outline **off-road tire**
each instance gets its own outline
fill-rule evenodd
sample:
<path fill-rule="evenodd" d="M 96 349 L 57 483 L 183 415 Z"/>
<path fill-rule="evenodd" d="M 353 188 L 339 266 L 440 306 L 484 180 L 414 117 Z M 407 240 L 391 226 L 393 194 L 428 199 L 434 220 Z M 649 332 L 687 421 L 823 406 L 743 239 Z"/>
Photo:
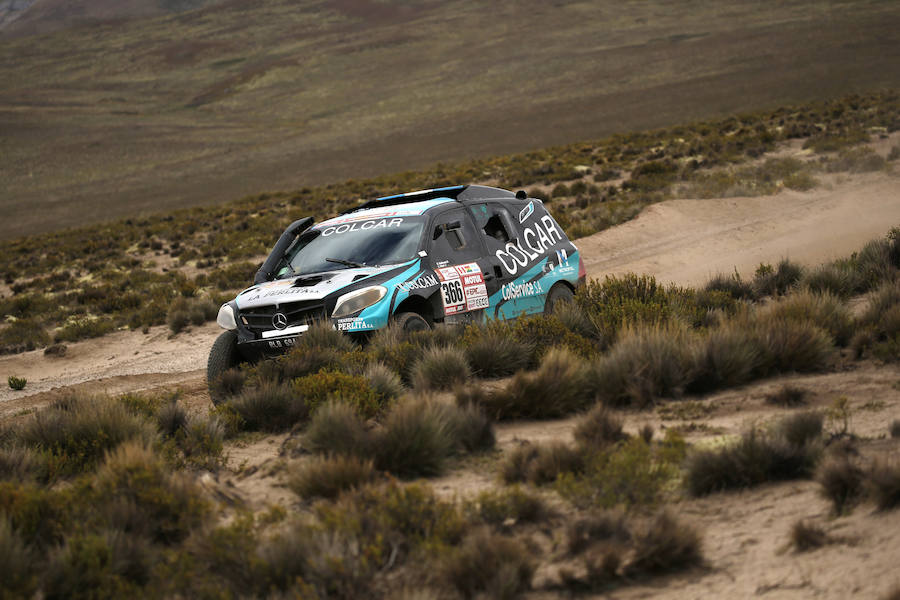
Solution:
<path fill-rule="evenodd" d="M 569 287 L 564 284 L 556 284 L 551 289 L 548 295 L 545 303 L 544 314 L 549 315 L 553 314 L 556 305 L 560 302 L 571 302 L 574 298 L 574 293 Z"/>
<path fill-rule="evenodd" d="M 406 332 L 425 331 L 429 330 L 432 328 L 430 323 L 423 317 L 417 313 L 413 312 L 402 312 L 404 313 L 399 313 L 394 316 L 394 323 L 401 329 Z"/>
<path fill-rule="evenodd" d="M 213 390 L 212 383 L 226 371 L 239 365 L 241 361 L 239 352 L 237 348 L 237 334 L 233 331 L 224 331 L 215 341 L 210 351 L 207 366 L 207 383 L 211 399 L 214 404 L 221 404 L 226 398 Z"/>

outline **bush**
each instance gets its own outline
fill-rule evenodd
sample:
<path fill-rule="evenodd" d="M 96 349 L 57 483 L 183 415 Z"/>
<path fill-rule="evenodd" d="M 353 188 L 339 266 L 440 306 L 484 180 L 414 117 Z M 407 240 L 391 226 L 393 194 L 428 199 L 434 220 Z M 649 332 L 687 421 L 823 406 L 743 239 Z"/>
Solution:
<path fill-rule="evenodd" d="M 550 512 L 544 501 L 539 496 L 523 491 L 518 485 L 508 488 L 497 490 L 485 490 L 478 495 L 475 500 L 467 505 L 467 510 L 481 520 L 491 525 L 496 526 L 507 525 L 511 520 L 514 524 L 539 522 L 548 518 Z"/>
<path fill-rule="evenodd" d="M 761 264 L 757 269 L 754 277 L 753 284 L 756 297 L 785 295 L 801 278 L 803 274 L 803 269 L 800 265 L 791 262 L 787 259 L 782 259 L 775 268 L 767 264 Z"/>
<path fill-rule="evenodd" d="M 161 407 L 156 417 L 158 431 L 165 437 L 173 437 L 187 425 L 187 416 L 184 410 L 177 402 L 177 400 L 173 400 Z"/>
<path fill-rule="evenodd" d="M 46 474 L 47 462 L 38 452 L 30 448 L 15 443 L 11 445 L 0 445 L 0 481 L 26 481 Z"/>
<path fill-rule="evenodd" d="M 371 441 L 369 433 L 364 422 L 354 408 L 340 401 L 329 400 L 319 407 L 313 416 L 304 436 L 305 447 L 315 452 L 366 457 L 371 451 Z"/>
<path fill-rule="evenodd" d="M 693 359 L 692 340 L 685 330 L 674 325 L 627 329 L 609 353 L 596 360 L 592 377 L 599 399 L 611 406 L 629 406 L 645 407 L 658 398 L 679 396 L 689 381 Z"/>
<path fill-rule="evenodd" d="M 811 322 L 825 331 L 841 346 L 846 346 L 854 332 L 855 326 L 854 320 L 845 304 L 837 297 L 828 292 L 820 293 L 804 290 L 800 290 L 793 293 L 768 306 L 759 315 L 764 318 L 786 319 L 800 322 L 805 321 Z"/>
<path fill-rule="evenodd" d="M 899 265 L 895 259 L 896 240 L 883 239 L 869 241 L 855 256 L 856 269 L 862 278 L 864 289 L 873 289 L 885 283 L 896 280 L 896 271 Z"/>
<path fill-rule="evenodd" d="M 787 384 L 783 386 L 776 392 L 772 394 L 767 394 L 765 399 L 768 403 L 783 407 L 793 407 L 800 406 L 806 403 L 806 398 L 809 394 L 808 390 Z"/>
<path fill-rule="evenodd" d="M 839 262 L 819 266 L 805 273 L 800 283 L 813 292 L 823 293 L 828 292 L 839 298 L 846 299 L 855 294 L 864 290 L 865 286 L 863 279 L 859 272 L 848 262 Z"/>
<path fill-rule="evenodd" d="M 242 419 L 241 428 L 248 430 L 274 432 L 287 430 L 297 424 L 306 420 L 309 415 L 309 409 L 304 399 L 287 385 L 266 382 L 262 382 L 258 387 L 246 389 L 239 395 L 228 400 L 226 405 L 235 411 Z"/>
<path fill-rule="evenodd" d="M 527 443 L 516 448 L 509 454 L 501 465 L 501 477 L 506 484 L 528 482 L 538 485 L 552 483 L 563 473 L 582 473 L 585 465 L 585 457 L 583 452 L 562 442 L 555 442 L 544 445 L 532 445 Z"/>
<path fill-rule="evenodd" d="M 297 349 L 301 351 L 306 350 L 315 350 L 319 351 L 328 350 L 334 350 L 340 353 L 348 353 L 357 349 L 358 347 L 351 337 L 333 328 L 330 322 L 324 320 L 313 323 L 310 327 L 298 340 Z"/>
<path fill-rule="evenodd" d="M 727 323 L 722 326 L 711 330 L 698 344 L 694 359 L 694 368 L 687 386 L 688 391 L 696 393 L 704 393 L 728 387 L 740 385 L 749 381 L 758 373 L 763 363 L 762 351 L 746 328 L 732 323 Z"/>
<path fill-rule="evenodd" d="M 208 418 L 194 417 L 187 420 L 180 433 L 175 437 L 177 445 L 183 454 L 187 464 L 194 467 L 215 470 L 223 463 L 224 442 L 226 431 L 225 423 L 213 416 Z"/>
<path fill-rule="evenodd" d="M 534 567 L 527 551 L 519 542 L 491 532 L 485 529 L 479 529 L 467 534 L 460 547 L 445 554 L 440 560 L 438 571 L 442 580 L 454 588 L 465 598 L 484 597 L 503 599 L 513 598 L 529 587 Z"/>
<path fill-rule="evenodd" d="M 598 403 L 577 423 L 573 432 L 573 437 L 581 446 L 594 450 L 601 450 L 628 437 L 623 431 L 624 420 L 602 404 Z"/>
<path fill-rule="evenodd" d="M 654 517 L 639 531 L 634 534 L 634 552 L 625 569 L 625 574 L 632 576 L 639 574 L 655 574 L 686 569 L 701 565 L 703 561 L 701 536 L 696 529 L 677 520 L 670 512 L 663 510 Z"/>
<path fill-rule="evenodd" d="M 738 442 L 718 449 L 696 451 L 688 459 L 684 481 L 689 493 L 694 496 L 701 496 L 722 490 L 755 486 L 766 482 L 810 477 L 820 454 L 820 449 L 810 436 L 810 423 L 803 419 L 794 423 L 790 418 L 776 426 L 772 434 L 765 434 L 753 429 L 743 435 Z M 793 442 L 782 436 L 786 433 L 791 436 Z"/>
<path fill-rule="evenodd" d="M 528 366 L 533 349 L 530 345 L 513 337 L 509 329 L 496 326 L 489 328 L 484 328 L 473 325 L 468 328 L 466 336 L 465 353 L 472 372 L 480 377 L 489 378 L 506 376 Z"/>
<path fill-rule="evenodd" d="M 411 375 L 413 383 L 416 388 L 424 390 L 445 390 L 452 389 L 455 385 L 463 383 L 470 377 L 471 372 L 464 351 L 458 348 L 446 346 L 425 349 L 420 359 L 413 364 Z"/>
<path fill-rule="evenodd" d="M 51 339 L 44 326 L 33 318 L 19 318 L 0 329 L 0 354 L 30 351 L 49 343 Z"/>
<path fill-rule="evenodd" d="M 376 476 L 373 464 L 370 460 L 364 460 L 352 455 L 338 455 L 329 457 L 315 457 L 293 470 L 288 479 L 288 487 L 302 498 L 322 498 L 333 499 L 346 490 L 352 489 L 373 481 Z"/>
<path fill-rule="evenodd" d="M 3 557 L 3 568 L 0 572 L 0 596 L 7 598 L 25 598 L 32 597 L 36 590 L 35 563 L 32 552 L 7 518 L 3 515 L 0 519 L 0 557 Z"/>
<path fill-rule="evenodd" d="M 382 363 L 376 362 L 367 366 L 363 374 L 368 381 L 371 388 L 375 393 L 378 404 L 384 407 L 388 405 L 393 400 L 403 395 L 405 388 L 399 376 L 392 370 Z"/>
<path fill-rule="evenodd" d="M 211 507 L 191 480 L 182 475 L 169 473 L 162 460 L 141 443 L 128 443 L 110 453 L 105 462 L 98 471 L 94 488 L 99 502 L 105 504 L 105 512 L 111 526 L 135 533 L 142 533 L 161 544 L 172 544 L 182 541 L 195 529 L 202 525 L 210 513 Z"/>
<path fill-rule="evenodd" d="M 826 369 L 835 353 L 832 341 L 826 332 L 811 322 L 807 321 L 794 321 L 779 317 L 771 313 L 761 313 L 749 327 L 753 339 L 760 349 L 762 360 L 759 375 L 775 372 L 805 372 Z"/>
<path fill-rule="evenodd" d="M 863 470 L 846 456 L 833 456 L 826 459 L 819 468 L 816 477 L 821 486 L 821 492 L 824 497 L 832 502 L 833 509 L 836 514 L 844 514 L 861 499 L 863 490 L 864 476 Z"/>
<path fill-rule="evenodd" d="M 900 419 L 892 421 L 890 425 L 889 430 L 892 438 L 900 438 Z"/>
<path fill-rule="evenodd" d="M 8 386 L 13 390 L 19 391 L 25 388 L 27 381 L 27 379 L 23 377 L 19 377 L 10 375 L 8 378 Z"/>
<path fill-rule="evenodd" d="M 491 417 L 498 420 L 521 418 L 553 418 L 573 413 L 587 406 L 593 395 L 586 379 L 587 373 L 586 366 L 582 360 L 564 348 L 554 348 L 547 352 L 538 370 L 531 372 L 518 372 L 505 388 L 487 392 L 469 389 L 457 391 L 457 402 L 463 404 L 471 402 L 477 404 Z"/>
<path fill-rule="evenodd" d="M 219 377 L 210 382 L 210 393 L 212 397 L 219 398 L 226 398 L 238 395 L 243 391 L 246 380 L 246 376 L 243 370 L 234 368 L 225 370 Z"/>
<path fill-rule="evenodd" d="M 620 510 L 606 509 L 592 512 L 586 516 L 571 521 L 566 529 L 566 541 L 567 551 L 571 554 L 578 554 L 582 552 L 591 544 L 595 542 L 604 542 L 611 541 L 623 543 L 630 541 L 631 535 L 629 525 L 624 512 Z"/>
<path fill-rule="evenodd" d="M 705 291 L 720 291 L 725 293 L 737 300 L 755 300 L 755 294 L 754 286 L 749 282 L 744 281 L 736 271 L 733 275 L 718 274 L 708 281 L 704 288 Z"/>
<path fill-rule="evenodd" d="M 366 377 L 359 375 L 351 375 L 336 371 L 323 371 L 295 379 L 292 386 L 295 395 L 302 398 L 310 412 L 314 412 L 320 405 L 330 398 L 339 400 L 351 406 L 364 418 L 373 418 L 383 410 L 383 404 Z"/>
<path fill-rule="evenodd" d="M 475 405 L 470 404 L 461 406 L 443 405 L 443 409 L 447 411 L 453 438 L 459 450 L 467 452 L 477 452 L 492 449 L 495 445 L 496 441 L 492 424 L 481 408 Z"/>
<path fill-rule="evenodd" d="M 454 438 L 456 424 L 450 412 L 439 403 L 430 399 L 416 400 L 408 398 L 393 407 L 384 420 L 383 428 L 377 432 L 373 445 L 376 466 L 401 478 L 425 477 L 439 475 L 442 471 L 446 460 L 454 451 L 457 442 Z"/>
<path fill-rule="evenodd" d="M 149 440 L 151 434 L 142 419 L 128 411 L 124 405 L 112 399 L 75 396 L 67 396 L 49 407 L 39 411 L 26 423 L 18 433 L 19 440 L 28 446 L 47 454 L 49 476 L 79 474 L 94 467 L 103 457 L 105 453 L 127 440 L 136 439 Z"/>
<path fill-rule="evenodd" d="M 900 464 L 878 463 L 871 468 L 867 476 L 867 483 L 871 497 L 880 511 L 890 510 L 900 506 Z"/>
<path fill-rule="evenodd" d="M 814 441 L 821 436 L 823 431 L 824 416 L 821 412 L 811 411 L 807 412 L 797 413 L 783 418 L 777 423 L 775 434 L 779 436 L 795 447 L 802 447 Z"/>
<path fill-rule="evenodd" d="M 797 521 L 792 525 L 790 534 L 791 544 L 797 552 L 805 552 L 816 549 L 830 543 L 830 539 L 826 532 L 819 526 L 809 523 L 801 519 Z"/>

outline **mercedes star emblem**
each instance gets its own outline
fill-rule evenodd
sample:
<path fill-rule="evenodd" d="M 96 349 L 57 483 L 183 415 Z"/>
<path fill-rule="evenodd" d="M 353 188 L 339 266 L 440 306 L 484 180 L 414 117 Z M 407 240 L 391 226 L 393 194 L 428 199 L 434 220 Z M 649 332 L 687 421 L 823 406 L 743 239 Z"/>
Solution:
<path fill-rule="evenodd" d="M 287 317 L 283 313 L 279 312 L 272 317 L 272 322 L 275 328 L 279 330 L 282 330 L 286 328 L 288 323 Z"/>

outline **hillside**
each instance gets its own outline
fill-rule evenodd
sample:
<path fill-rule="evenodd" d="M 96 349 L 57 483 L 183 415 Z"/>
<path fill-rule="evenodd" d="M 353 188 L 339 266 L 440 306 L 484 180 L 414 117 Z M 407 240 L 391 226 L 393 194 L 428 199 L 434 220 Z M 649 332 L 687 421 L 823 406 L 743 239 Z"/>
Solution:
<path fill-rule="evenodd" d="M 517 2 L 485 10 L 470 2 L 385 3 L 362 0 L 226 2 L 177 13 L 141 17 L 143 7 L 190 7 L 194 3 L 86 2 L 65 6 L 118 18 L 113 22 L 92 22 L 46 34 L 0 38 L 0 188 L 0 209 L 17 217 L 0 222 L 0 239 L 178 207 L 218 203 L 265 190 L 291 190 L 311 185 L 527 150 L 584 139 L 900 85 L 895 49 L 900 45 L 900 10 L 895 3 L 871 1 L 821 3 L 797 0 L 760 7 L 735 0 L 711 4 L 699 2 Z M 42 0 L 28 11 L 57 10 L 58 2 Z"/>

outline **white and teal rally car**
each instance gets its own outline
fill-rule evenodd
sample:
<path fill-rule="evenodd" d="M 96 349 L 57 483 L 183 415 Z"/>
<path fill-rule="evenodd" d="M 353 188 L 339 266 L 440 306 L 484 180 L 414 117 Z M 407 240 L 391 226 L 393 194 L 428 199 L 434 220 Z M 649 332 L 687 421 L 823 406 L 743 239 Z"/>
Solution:
<path fill-rule="evenodd" d="M 372 200 L 349 212 L 315 225 L 312 218 L 299 219 L 287 228 L 256 275 L 255 284 L 221 307 L 216 321 L 226 330 L 215 342 L 210 354 L 207 374 L 210 381 L 235 364 L 286 352 L 315 320 L 330 320 L 335 328 L 352 335 L 365 335 L 393 323 L 407 330 L 422 330 L 444 323 L 464 323 L 486 319 L 503 319 L 551 311 L 556 302 L 571 298 L 576 287 L 584 283 L 585 271 L 577 249 L 539 200 L 493 187 L 468 185 L 415 192 Z"/>

